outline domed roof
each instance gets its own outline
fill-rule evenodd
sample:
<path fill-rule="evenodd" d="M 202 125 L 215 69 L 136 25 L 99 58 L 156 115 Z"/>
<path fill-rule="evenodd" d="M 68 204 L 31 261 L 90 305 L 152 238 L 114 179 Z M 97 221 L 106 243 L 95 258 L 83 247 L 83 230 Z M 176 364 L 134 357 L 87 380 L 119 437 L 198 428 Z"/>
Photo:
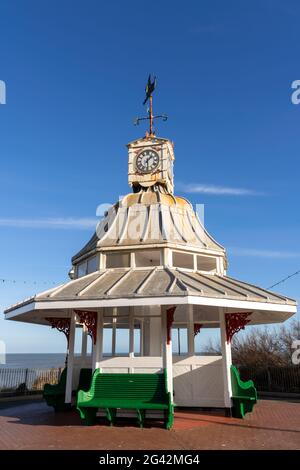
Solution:
<path fill-rule="evenodd" d="M 151 188 L 147 191 L 141 191 L 137 193 L 128 194 L 122 199 L 122 204 L 130 207 L 136 204 L 141 204 L 148 205 L 160 203 L 170 206 L 187 206 L 192 207 L 190 202 L 184 198 L 180 197 L 168 193 L 160 192 L 162 191 L 151 190 Z"/>
<path fill-rule="evenodd" d="M 137 245 L 142 246 L 157 244 L 165 246 L 169 244 L 174 244 L 198 249 L 200 251 L 212 250 L 224 254 L 226 250 L 210 236 L 201 223 L 190 202 L 183 198 L 168 193 L 162 188 L 154 187 L 124 196 L 119 202 L 112 206 L 98 225 L 95 233 L 88 243 L 71 260 L 75 264 L 80 258 L 102 247 L 132 247 Z"/>

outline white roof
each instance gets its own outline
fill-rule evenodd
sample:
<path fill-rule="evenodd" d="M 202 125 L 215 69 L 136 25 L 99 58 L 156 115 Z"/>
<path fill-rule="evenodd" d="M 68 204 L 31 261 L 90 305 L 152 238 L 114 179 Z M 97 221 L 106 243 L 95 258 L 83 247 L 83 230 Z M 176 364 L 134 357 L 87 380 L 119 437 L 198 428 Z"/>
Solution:
<path fill-rule="evenodd" d="M 73 257 L 72 262 L 76 263 L 79 259 L 90 254 L 98 248 L 117 247 L 124 247 L 158 245 L 166 245 L 171 243 L 186 248 L 195 248 L 200 252 L 211 250 L 217 254 L 225 256 L 225 250 L 206 230 L 200 221 L 192 206 L 186 199 L 163 193 L 159 190 L 148 190 L 150 191 L 129 194 L 111 208 L 98 226 L 96 232 L 88 243 Z"/>
<path fill-rule="evenodd" d="M 212 307 L 216 310 L 220 307 L 242 310 L 246 309 L 257 313 L 251 317 L 251 323 L 269 323 L 283 321 L 296 312 L 296 302 L 290 298 L 226 276 L 174 269 L 157 267 L 155 268 L 115 268 L 96 272 L 68 282 L 62 285 L 36 295 L 5 310 L 6 317 L 17 320 L 26 321 L 26 315 L 30 312 L 36 311 L 40 316 L 35 318 L 36 323 L 44 323 L 44 319 L 52 310 L 65 312 L 69 309 L 80 308 L 97 308 L 101 307 L 151 305 L 183 305 L 188 303 L 200 306 Z"/>

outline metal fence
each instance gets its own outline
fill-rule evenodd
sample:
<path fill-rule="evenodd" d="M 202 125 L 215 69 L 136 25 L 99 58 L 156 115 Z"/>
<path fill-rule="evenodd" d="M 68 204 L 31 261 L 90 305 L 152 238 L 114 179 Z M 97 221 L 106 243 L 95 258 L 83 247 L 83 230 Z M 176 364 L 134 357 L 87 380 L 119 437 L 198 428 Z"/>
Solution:
<path fill-rule="evenodd" d="M 56 384 L 63 368 L 39 369 L 20 369 L 0 368 L 0 397 L 8 396 L 25 395 L 39 393 L 43 390 L 45 383 Z M 253 380 L 258 392 L 289 393 L 300 394 L 300 366 L 253 368 L 243 366 L 239 366 L 240 375 L 242 380 Z"/>
<path fill-rule="evenodd" d="M 45 383 L 53 384 L 57 383 L 62 369 L 61 368 L 43 369 L 20 369 L 0 368 L 0 397 L 7 396 L 23 395 L 39 393 L 43 390 Z"/>
<path fill-rule="evenodd" d="M 240 366 L 239 369 L 242 381 L 252 379 L 258 392 L 288 393 L 300 394 L 300 366 L 273 367 L 257 368 L 253 368 L 242 366 Z"/>

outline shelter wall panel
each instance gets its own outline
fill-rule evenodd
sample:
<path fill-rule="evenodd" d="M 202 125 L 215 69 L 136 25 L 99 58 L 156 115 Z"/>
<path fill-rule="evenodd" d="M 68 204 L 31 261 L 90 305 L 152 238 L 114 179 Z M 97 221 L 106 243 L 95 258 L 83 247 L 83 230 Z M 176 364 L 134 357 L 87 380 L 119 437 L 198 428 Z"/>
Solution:
<path fill-rule="evenodd" d="M 158 367 L 154 368 L 154 367 L 136 367 L 138 368 L 134 368 L 134 373 L 162 373 L 163 371 L 163 369 Z"/>
<path fill-rule="evenodd" d="M 177 405 L 182 406 L 192 406 L 193 402 L 193 381 L 191 375 L 191 365 L 184 365 L 178 366 L 174 365 L 173 368 L 174 400 Z"/>
<path fill-rule="evenodd" d="M 133 357 L 123 356 L 121 357 L 114 357 L 103 359 L 99 364 L 99 368 L 116 368 L 120 367 L 127 368 L 143 368 L 150 369 L 148 368 L 162 369 L 162 357 L 149 357 L 151 356 Z"/>
<path fill-rule="evenodd" d="M 179 406 L 199 406 L 224 407 L 224 389 L 222 369 L 222 359 L 218 356 L 194 356 L 181 359 L 176 357 L 173 366 L 174 388 L 175 394 L 175 403 Z"/>

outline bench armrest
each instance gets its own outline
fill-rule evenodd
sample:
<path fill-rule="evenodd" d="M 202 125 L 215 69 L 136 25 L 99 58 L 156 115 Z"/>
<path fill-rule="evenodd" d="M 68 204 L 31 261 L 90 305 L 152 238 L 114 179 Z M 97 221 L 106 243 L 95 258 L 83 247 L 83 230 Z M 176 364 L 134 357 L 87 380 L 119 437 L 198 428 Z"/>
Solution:
<path fill-rule="evenodd" d="M 78 390 L 77 395 L 77 402 L 85 402 L 89 401 L 92 397 L 92 396 L 89 392 L 86 392 L 82 390 Z"/>
<path fill-rule="evenodd" d="M 249 379 L 251 380 L 245 381 L 241 381 L 240 379 L 239 385 L 244 389 L 246 389 L 254 387 L 254 383 L 253 380 Z"/>

